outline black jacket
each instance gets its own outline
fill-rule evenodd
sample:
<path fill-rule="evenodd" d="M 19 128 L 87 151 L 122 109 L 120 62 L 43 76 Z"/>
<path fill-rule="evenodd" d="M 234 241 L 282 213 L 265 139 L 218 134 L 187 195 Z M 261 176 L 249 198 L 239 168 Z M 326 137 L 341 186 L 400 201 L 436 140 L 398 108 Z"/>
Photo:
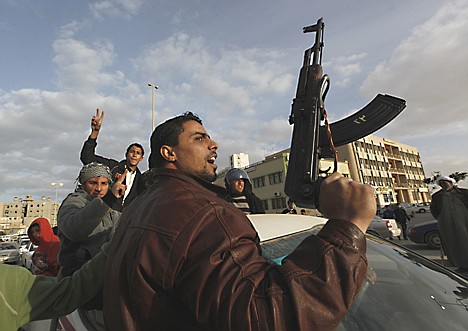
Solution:
<path fill-rule="evenodd" d="M 442 194 L 443 190 L 438 191 L 432 195 L 432 201 L 430 207 L 431 212 L 434 217 L 434 218 L 438 219 L 442 209 Z M 456 187 L 454 187 L 452 191 L 458 195 L 459 195 L 460 199 L 464 204 L 467 209 L 468 209 L 468 189 Z"/>
<path fill-rule="evenodd" d="M 405 210 L 405 209 L 397 207 L 394 211 L 394 216 L 396 221 L 402 223 L 406 223 L 406 220 L 410 220 L 410 219 Z"/>
<path fill-rule="evenodd" d="M 84 143 L 81 151 L 80 158 L 83 164 L 88 164 L 92 162 L 97 162 L 108 166 L 112 173 L 114 182 L 118 179 L 119 175 L 125 171 L 126 167 L 126 160 L 119 161 L 112 159 L 96 155 L 95 151 L 97 144 L 96 139 L 88 138 Z M 141 177 L 141 172 L 137 167 L 135 178 L 133 184 L 129 193 L 125 200 L 125 203 L 123 203 L 123 198 L 117 199 L 112 208 L 113 209 L 118 211 L 122 211 L 122 209 L 130 204 L 140 193 L 144 191 L 145 187 Z"/>

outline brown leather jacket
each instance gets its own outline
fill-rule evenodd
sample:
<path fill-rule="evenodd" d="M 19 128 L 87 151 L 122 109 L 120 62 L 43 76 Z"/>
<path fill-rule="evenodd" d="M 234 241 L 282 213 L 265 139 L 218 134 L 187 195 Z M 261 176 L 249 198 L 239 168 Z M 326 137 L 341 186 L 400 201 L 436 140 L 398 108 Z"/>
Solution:
<path fill-rule="evenodd" d="M 367 268 L 365 236 L 358 228 L 348 222 L 335 220 L 328 222 L 318 235 L 306 238 L 295 251 L 278 266 L 271 265 L 260 256 L 256 244 L 256 233 L 243 213 L 223 199 L 225 189 L 201 181 L 175 170 L 157 169 L 154 185 L 125 209 L 109 249 L 109 257 L 106 263 L 106 280 L 104 286 L 104 315 L 108 330 L 224 330 L 334 330 L 346 312 L 362 284 Z"/>

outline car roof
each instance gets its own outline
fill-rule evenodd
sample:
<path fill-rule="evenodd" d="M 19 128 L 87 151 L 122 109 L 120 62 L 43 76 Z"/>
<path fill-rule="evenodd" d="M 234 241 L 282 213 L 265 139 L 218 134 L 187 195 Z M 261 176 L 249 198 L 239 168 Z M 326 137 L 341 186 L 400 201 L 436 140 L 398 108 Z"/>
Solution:
<path fill-rule="evenodd" d="M 261 241 L 264 241 L 309 229 L 317 225 L 322 225 L 326 223 L 328 219 L 314 216 L 291 214 L 254 214 L 252 215 L 247 215 L 255 229 L 258 233 Z"/>

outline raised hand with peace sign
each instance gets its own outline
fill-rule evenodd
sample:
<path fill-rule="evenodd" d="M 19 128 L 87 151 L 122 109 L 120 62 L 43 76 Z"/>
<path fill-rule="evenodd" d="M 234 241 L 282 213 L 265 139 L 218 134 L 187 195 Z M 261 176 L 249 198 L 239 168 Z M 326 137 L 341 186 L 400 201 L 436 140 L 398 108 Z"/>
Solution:
<path fill-rule="evenodd" d="M 91 129 L 92 131 L 90 135 L 90 138 L 96 139 L 98 136 L 102 123 L 104 116 L 104 111 L 100 111 L 98 107 L 96 110 L 96 115 L 93 116 L 91 122 Z"/>

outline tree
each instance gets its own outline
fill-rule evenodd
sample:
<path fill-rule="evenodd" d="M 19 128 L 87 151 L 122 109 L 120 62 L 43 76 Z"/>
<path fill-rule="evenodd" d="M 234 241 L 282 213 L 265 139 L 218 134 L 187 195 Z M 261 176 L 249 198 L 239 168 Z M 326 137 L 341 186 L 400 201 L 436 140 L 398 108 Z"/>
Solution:
<path fill-rule="evenodd" d="M 424 183 L 428 184 L 432 184 L 436 182 L 435 181 L 440 175 L 440 171 L 433 171 L 432 173 L 432 177 L 429 177 L 424 179 Z"/>
<path fill-rule="evenodd" d="M 468 172 L 456 172 L 454 173 L 449 175 L 449 177 L 453 178 L 458 184 L 458 182 L 463 180 L 468 177 Z"/>
<path fill-rule="evenodd" d="M 449 177 L 454 179 L 457 183 L 467 178 L 468 176 L 468 172 L 455 172 L 451 174 L 450 173 Z M 430 184 L 435 183 L 436 179 L 441 175 L 441 172 L 439 171 L 434 171 L 432 177 L 425 178 L 424 181 L 426 184 Z"/>

